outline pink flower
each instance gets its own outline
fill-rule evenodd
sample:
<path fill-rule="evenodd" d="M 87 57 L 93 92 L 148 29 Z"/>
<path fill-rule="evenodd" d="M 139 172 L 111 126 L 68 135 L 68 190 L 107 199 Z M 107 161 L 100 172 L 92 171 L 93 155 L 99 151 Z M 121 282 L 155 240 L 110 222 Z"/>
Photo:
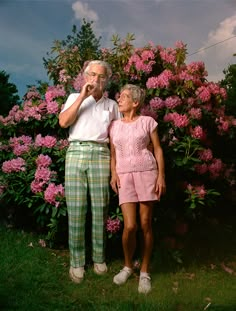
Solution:
<path fill-rule="evenodd" d="M 173 122 L 176 127 L 180 128 L 185 127 L 189 124 L 189 120 L 187 116 L 188 115 L 183 115 L 176 113 L 178 112 L 174 112 L 172 113 L 166 114 L 164 117 L 164 122 Z"/>
<path fill-rule="evenodd" d="M 191 136 L 194 138 L 198 139 L 202 139 L 204 137 L 204 133 L 202 128 L 201 126 L 197 126 L 191 130 Z"/>
<path fill-rule="evenodd" d="M 46 109 L 47 107 L 47 112 L 50 114 L 55 114 L 59 111 L 59 107 L 57 102 L 55 101 L 49 101 L 47 104 Z"/>
<path fill-rule="evenodd" d="M 55 185 L 54 183 L 50 183 L 44 193 L 44 197 L 45 201 L 57 207 L 60 205 L 60 202 L 56 200 L 62 198 L 66 195 L 64 193 L 64 188 L 61 184 L 59 185 Z"/>
<path fill-rule="evenodd" d="M 52 172 L 46 167 L 41 167 L 41 166 L 37 168 L 35 172 L 35 180 L 37 181 L 41 181 L 48 182 L 50 180 Z"/>
<path fill-rule="evenodd" d="M 148 89 L 154 88 L 165 88 L 169 87 L 171 79 L 172 80 L 174 80 L 174 76 L 172 72 L 169 70 L 165 70 L 158 76 L 154 77 L 150 77 L 147 81 L 146 85 Z"/>
<path fill-rule="evenodd" d="M 76 91 L 80 91 L 85 82 L 84 78 L 83 73 L 79 73 L 76 78 L 75 78 L 73 82 L 73 86 Z"/>
<path fill-rule="evenodd" d="M 204 164 L 195 164 L 194 167 L 195 171 L 199 174 L 201 175 L 205 174 L 208 170 L 208 167 L 206 163 L 202 163 Z"/>
<path fill-rule="evenodd" d="M 211 96 L 211 93 L 207 86 L 203 86 L 199 87 L 196 91 L 196 94 L 202 102 L 206 102 L 210 100 Z"/>
<path fill-rule="evenodd" d="M 145 106 L 141 108 L 141 115 L 148 116 L 150 116 L 156 120 L 157 120 L 158 117 L 156 112 L 151 109 L 150 108 L 149 106 Z"/>
<path fill-rule="evenodd" d="M 18 158 L 10 160 L 3 162 L 2 166 L 2 170 L 4 173 L 8 173 L 24 171 L 26 170 L 25 166 L 26 164 L 25 160 L 19 157 Z"/>
<path fill-rule="evenodd" d="M 45 181 L 43 181 L 33 180 L 31 184 L 31 191 L 36 194 L 37 193 L 39 193 L 43 191 L 45 183 Z"/>
<path fill-rule="evenodd" d="M 205 162 L 212 160 L 213 156 L 211 149 L 205 149 L 203 150 L 202 150 L 198 152 L 199 156 L 199 158 L 203 161 L 207 161 Z"/>
<path fill-rule="evenodd" d="M 47 155 L 40 154 L 37 158 L 36 161 L 37 166 L 40 167 L 47 167 L 52 163 L 52 159 Z"/>
<path fill-rule="evenodd" d="M 181 100 L 178 96 L 174 95 L 174 96 L 167 97 L 165 101 L 165 106 L 170 109 L 172 109 L 176 108 L 176 107 L 181 105 L 182 101 Z"/>
<path fill-rule="evenodd" d="M 189 113 L 190 117 L 194 119 L 199 120 L 202 118 L 202 112 L 200 108 L 191 108 L 188 113 Z"/>
<path fill-rule="evenodd" d="M 63 87 L 64 86 L 59 85 L 57 86 L 50 86 L 48 87 L 46 92 L 45 94 L 45 98 L 47 102 L 51 102 L 52 101 L 56 98 L 58 97 L 62 97 L 66 95 L 66 93 Z"/>
<path fill-rule="evenodd" d="M 176 62 L 176 57 L 177 51 L 175 49 L 171 48 L 165 48 L 160 51 L 160 55 L 162 59 L 162 60 L 168 63 L 173 64 Z"/>
<path fill-rule="evenodd" d="M 214 158 L 212 161 L 212 162 L 209 166 L 208 164 L 208 169 L 210 173 L 212 178 L 214 179 L 218 177 L 219 177 L 219 176 L 222 171 L 224 166 L 222 161 L 223 160 L 219 159 Z"/>
<path fill-rule="evenodd" d="M 155 109 L 159 109 L 163 108 L 165 104 L 163 100 L 162 99 L 158 97 L 155 97 L 151 99 L 149 103 L 151 108 Z"/>
<path fill-rule="evenodd" d="M 106 225 L 106 229 L 108 232 L 113 234 L 119 232 L 121 228 L 121 222 L 119 218 L 112 219 L 110 216 L 107 220 Z"/>
<path fill-rule="evenodd" d="M 47 135 L 48 136 L 42 137 L 41 133 L 40 135 L 39 133 L 36 137 L 35 142 L 35 146 L 38 147 L 43 147 L 52 148 L 56 145 L 57 141 L 55 137 Z"/>

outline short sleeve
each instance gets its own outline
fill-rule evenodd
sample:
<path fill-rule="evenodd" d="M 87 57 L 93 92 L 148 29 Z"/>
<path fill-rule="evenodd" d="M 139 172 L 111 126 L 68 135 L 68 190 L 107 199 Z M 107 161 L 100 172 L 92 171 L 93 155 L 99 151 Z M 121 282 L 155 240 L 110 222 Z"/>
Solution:
<path fill-rule="evenodd" d="M 66 101 L 62 110 L 60 111 L 62 112 L 69 108 L 75 101 L 79 96 L 79 93 L 73 93 L 69 95 Z"/>
<path fill-rule="evenodd" d="M 152 117 L 147 117 L 147 121 L 148 125 L 147 123 L 149 131 L 151 133 L 157 128 L 158 124 Z"/>
<path fill-rule="evenodd" d="M 114 121 L 112 121 L 109 126 L 108 131 L 110 137 L 112 138 L 113 137 L 114 129 Z"/>

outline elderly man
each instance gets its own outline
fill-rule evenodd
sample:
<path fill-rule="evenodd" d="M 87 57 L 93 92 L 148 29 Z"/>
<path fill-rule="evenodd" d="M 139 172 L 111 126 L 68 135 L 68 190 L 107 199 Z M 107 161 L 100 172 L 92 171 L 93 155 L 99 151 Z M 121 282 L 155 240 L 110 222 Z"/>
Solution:
<path fill-rule="evenodd" d="M 107 267 L 105 261 L 105 237 L 104 222 L 106 218 L 108 209 L 109 199 L 110 159 L 110 152 L 108 146 L 108 128 L 112 120 L 119 118 L 118 106 L 115 101 L 103 96 L 103 92 L 112 73 L 109 65 L 103 61 L 95 60 L 88 63 L 84 71 L 84 75 L 85 83 L 80 93 L 74 93 L 69 96 L 59 116 L 59 123 L 61 127 L 65 128 L 69 127 L 69 140 L 70 144 L 66 154 L 65 173 L 65 190 L 68 213 L 69 237 L 70 265 L 69 276 L 75 283 L 79 283 L 84 279 L 85 269 L 85 232 L 88 194 L 90 196 L 92 220 L 92 259 L 94 263 L 94 272 L 98 274 L 103 274 L 107 272 Z"/>

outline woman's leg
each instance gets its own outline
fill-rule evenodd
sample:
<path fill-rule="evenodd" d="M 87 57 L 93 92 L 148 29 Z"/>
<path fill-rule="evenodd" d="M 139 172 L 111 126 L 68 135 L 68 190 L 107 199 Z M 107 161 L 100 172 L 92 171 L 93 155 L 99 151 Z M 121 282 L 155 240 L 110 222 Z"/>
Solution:
<path fill-rule="evenodd" d="M 124 226 L 122 238 L 122 242 L 124 255 L 124 265 L 132 269 L 132 260 L 133 256 L 136 246 L 136 234 L 137 230 L 136 215 L 136 203 L 125 203 L 121 205 L 124 221 Z"/>
<path fill-rule="evenodd" d="M 141 272 L 149 272 L 149 265 L 153 247 L 153 237 L 152 224 L 152 220 L 153 202 L 140 202 L 140 221 L 142 233 L 143 242 L 142 249 L 142 257 Z"/>

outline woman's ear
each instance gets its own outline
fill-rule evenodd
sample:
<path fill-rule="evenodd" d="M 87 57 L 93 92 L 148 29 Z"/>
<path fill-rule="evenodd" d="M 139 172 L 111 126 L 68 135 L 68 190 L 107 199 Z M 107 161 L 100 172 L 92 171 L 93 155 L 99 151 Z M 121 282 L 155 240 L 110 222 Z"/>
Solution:
<path fill-rule="evenodd" d="M 135 102 L 133 102 L 133 107 L 136 108 L 139 106 L 139 102 L 137 101 Z"/>

